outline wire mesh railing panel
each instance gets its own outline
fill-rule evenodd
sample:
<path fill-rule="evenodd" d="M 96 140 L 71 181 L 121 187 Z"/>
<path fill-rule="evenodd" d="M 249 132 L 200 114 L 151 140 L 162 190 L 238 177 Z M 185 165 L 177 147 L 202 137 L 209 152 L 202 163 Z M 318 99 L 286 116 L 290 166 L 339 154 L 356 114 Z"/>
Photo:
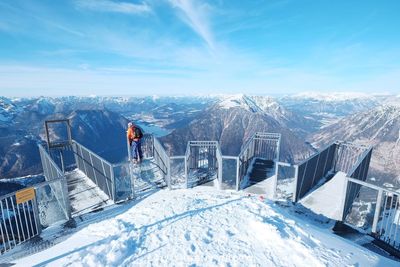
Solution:
<path fill-rule="evenodd" d="M 292 199 L 294 193 L 295 187 L 296 166 L 289 165 L 285 164 L 283 165 L 278 162 L 277 164 L 276 177 L 276 181 L 275 198 L 280 199 Z"/>
<path fill-rule="evenodd" d="M 174 157 L 170 157 L 170 173 L 171 171 L 170 178 L 171 189 L 183 188 L 186 188 L 186 172 L 185 167 L 186 157 L 184 156 L 178 156 Z"/>
<path fill-rule="evenodd" d="M 64 177 L 64 175 L 60 168 L 58 166 L 53 160 L 49 154 L 42 146 L 43 145 L 38 145 L 39 150 L 42 164 L 42 167 L 46 181 L 50 181 L 56 179 L 60 179 L 58 178 Z"/>
<path fill-rule="evenodd" d="M 68 211 L 69 207 L 66 206 L 70 203 L 64 200 L 69 197 L 65 193 L 64 188 L 66 183 L 65 179 L 58 179 L 36 185 L 35 186 L 37 204 L 38 208 L 39 220 L 42 227 L 46 227 L 50 226 L 55 223 L 68 220 Z M 59 201 L 60 197 L 63 201 Z"/>
<path fill-rule="evenodd" d="M 39 144 L 39 150 L 42 163 L 43 171 L 44 171 L 45 179 L 48 183 L 48 185 L 54 193 L 54 197 L 58 202 L 64 213 L 67 218 L 70 218 L 70 206 L 67 187 L 66 183 L 66 179 L 64 174 L 57 165 L 52 159 L 49 153 Z M 50 182 L 56 180 L 62 180 L 62 182 L 52 183 Z"/>
<path fill-rule="evenodd" d="M 129 162 L 125 164 L 115 165 L 114 164 L 113 169 L 115 185 L 115 202 L 121 201 L 132 198 L 133 196 L 133 192 L 134 184 L 133 184 L 131 171 Z"/>
<path fill-rule="evenodd" d="M 150 158 L 154 156 L 154 143 L 153 143 L 156 138 L 151 134 L 144 134 L 141 140 L 141 146 L 144 159 L 145 158 Z"/>
<path fill-rule="evenodd" d="M 154 136 L 154 141 L 153 139 L 154 145 L 154 150 L 153 155 L 155 162 L 160 169 L 164 174 L 165 176 L 168 172 L 168 165 L 169 157 L 164 148 L 158 140 Z"/>
<path fill-rule="evenodd" d="M 222 189 L 236 189 L 237 187 L 238 173 L 239 169 L 238 166 L 238 158 L 236 157 L 226 157 L 222 156 L 222 186 L 221 184 Z"/>
<path fill-rule="evenodd" d="M 241 186 L 246 175 L 249 167 L 254 157 L 254 138 L 251 138 L 245 145 L 242 150 L 238 157 L 239 157 L 239 189 L 241 189 Z"/>

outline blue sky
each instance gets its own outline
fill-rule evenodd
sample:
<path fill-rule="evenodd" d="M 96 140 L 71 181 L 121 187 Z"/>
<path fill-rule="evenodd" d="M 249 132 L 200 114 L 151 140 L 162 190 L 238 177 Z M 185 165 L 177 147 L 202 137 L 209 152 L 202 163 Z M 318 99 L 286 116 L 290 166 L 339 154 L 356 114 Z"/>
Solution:
<path fill-rule="evenodd" d="M 0 5 L 0 95 L 7 96 L 53 95 L 116 95 L 242 93 L 265 95 L 288 94 L 306 91 L 328 92 L 335 91 L 357 91 L 375 93 L 400 93 L 400 1 L 336 0 L 257 0 L 247 1 L 223 0 L 207 1 L 185 0 L 73 0 L 69 1 L 53 0 L 1 0 Z"/>

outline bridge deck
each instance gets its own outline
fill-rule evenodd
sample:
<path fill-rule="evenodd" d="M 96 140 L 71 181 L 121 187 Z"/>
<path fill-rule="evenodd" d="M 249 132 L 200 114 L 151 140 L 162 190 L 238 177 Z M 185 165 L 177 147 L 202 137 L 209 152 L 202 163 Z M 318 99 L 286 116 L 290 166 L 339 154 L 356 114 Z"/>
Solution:
<path fill-rule="evenodd" d="M 77 169 L 73 171 L 66 174 L 68 190 L 72 216 L 78 216 L 92 211 L 97 210 L 105 206 L 112 204 L 112 200 L 101 190 L 82 172 Z"/>

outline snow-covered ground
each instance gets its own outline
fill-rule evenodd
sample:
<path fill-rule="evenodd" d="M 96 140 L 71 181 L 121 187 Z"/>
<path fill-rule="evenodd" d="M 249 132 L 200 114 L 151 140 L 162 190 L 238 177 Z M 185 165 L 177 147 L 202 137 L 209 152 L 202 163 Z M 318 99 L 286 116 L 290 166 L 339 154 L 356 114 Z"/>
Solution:
<path fill-rule="evenodd" d="M 333 234 L 329 228 L 333 226 L 325 220 L 317 217 L 298 214 L 293 207 L 283 207 L 258 196 L 250 196 L 245 192 L 220 191 L 211 187 L 198 187 L 193 189 L 167 190 L 156 191 L 144 198 L 114 208 L 113 215 L 108 211 L 99 212 L 94 223 L 79 224 L 76 231 L 63 241 L 42 252 L 15 261 L 16 266 L 129 266 L 399 266 L 399 263 L 378 255 L 358 245 Z"/>

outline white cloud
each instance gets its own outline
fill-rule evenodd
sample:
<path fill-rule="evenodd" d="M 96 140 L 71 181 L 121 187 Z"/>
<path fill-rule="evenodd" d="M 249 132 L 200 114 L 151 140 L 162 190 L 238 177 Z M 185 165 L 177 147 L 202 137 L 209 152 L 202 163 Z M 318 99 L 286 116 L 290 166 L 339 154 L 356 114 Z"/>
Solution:
<path fill-rule="evenodd" d="M 205 3 L 201 4 L 195 1 L 191 0 L 169 0 L 170 4 L 174 7 L 179 9 L 182 13 L 182 19 L 206 42 L 209 47 L 213 50 L 215 49 L 215 45 L 213 36 L 209 26 L 207 11 L 208 7 Z"/>
<path fill-rule="evenodd" d="M 116 2 L 109 0 L 76 0 L 76 4 L 79 8 L 91 10 L 95 11 L 108 12 L 122 13 L 129 14 L 139 14 L 151 12 L 150 6 L 145 3 L 137 4 L 125 2 Z"/>

